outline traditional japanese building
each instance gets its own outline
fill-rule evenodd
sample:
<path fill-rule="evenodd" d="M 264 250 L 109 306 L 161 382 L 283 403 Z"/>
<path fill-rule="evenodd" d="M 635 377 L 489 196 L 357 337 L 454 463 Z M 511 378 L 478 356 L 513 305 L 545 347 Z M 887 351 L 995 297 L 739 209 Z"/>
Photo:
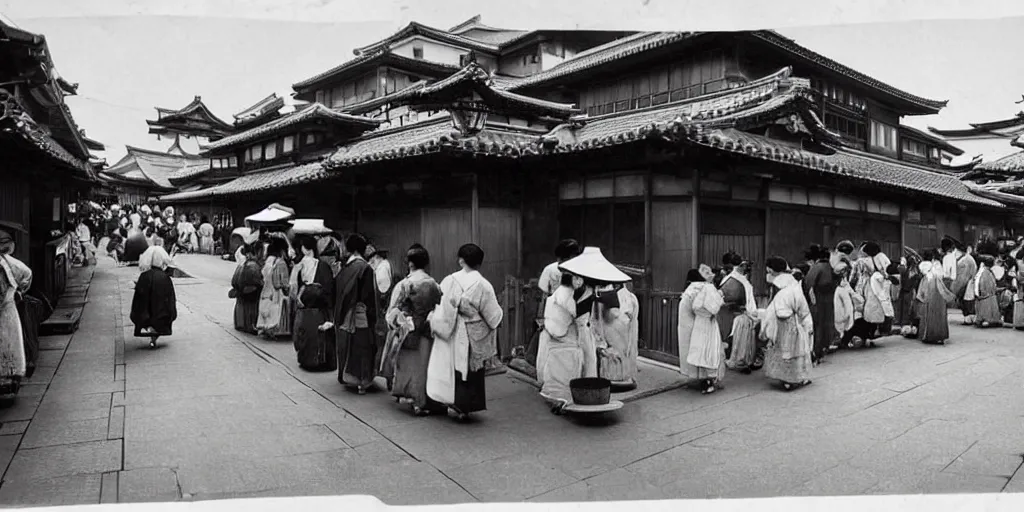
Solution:
<path fill-rule="evenodd" d="M 174 137 L 180 136 L 191 137 L 211 141 L 227 136 L 235 131 L 235 127 L 218 118 L 202 101 L 200 96 L 196 96 L 191 103 L 177 110 L 156 107 L 157 119 L 146 121 L 149 126 L 149 133 L 156 135 L 160 138 L 167 136 Z"/>
<path fill-rule="evenodd" d="M 68 264 L 64 224 L 71 219 L 68 206 L 87 194 L 97 183 L 89 149 L 102 149 L 102 144 L 87 138 L 76 124 L 64 98 L 76 93 L 78 86 L 60 77 L 55 68 L 45 37 L 0 22 L 0 155 L 0 225 L 13 234 L 17 246 L 15 256 L 24 261 L 33 269 L 35 286 L 53 301 L 63 292 Z"/>
<path fill-rule="evenodd" d="M 1024 134 L 1024 112 L 1020 112 L 1014 116 L 1002 120 L 974 123 L 970 123 L 968 128 L 958 129 L 940 129 L 929 126 L 929 131 L 939 137 L 964 149 L 967 157 L 961 163 L 965 163 L 976 158 L 985 163 L 994 161 L 1017 152 L 1017 147 L 1012 147 L 1010 143 Z M 1017 104 L 1024 102 L 1024 97 Z"/>
<path fill-rule="evenodd" d="M 175 191 L 180 180 L 205 170 L 209 167 L 209 159 L 187 153 L 180 147 L 177 137 L 174 144 L 165 151 L 155 151 L 126 145 L 127 154 L 113 165 L 101 171 L 99 175 L 106 188 L 112 191 L 113 199 L 119 204 L 144 204 L 165 194 Z"/>
<path fill-rule="evenodd" d="M 671 362 L 676 356 L 676 311 L 688 268 L 715 263 L 730 249 L 754 261 L 757 292 L 764 295 L 763 262 L 775 253 L 796 264 L 810 242 L 832 245 L 843 239 L 878 241 L 886 252 L 898 256 L 904 247 L 933 248 L 946 233 L 969 241 L 984 233 L 1004 232 L 1015 211 L 999 201 L 972 192 L 949 162 L 962 151 L 936 136 L 901 124 L 902 116 L 936 114 L 946 103 L 919 97 L 849 68 L 771 31 L 728 33 L 600 33 L 565 31 L 513 31 L 486 27 L 476 18 L 447 31 L 412 24 L 385 40 L 356 50 L 357 58 L 294 86 L 297 98 L 315 101 L 314 108 L 351 115 L 345 122 L 362 130 L 336 132 L 329 140 L 338 147 L 322 162 L 265 163 L 266 141 L 286 133 L 275 129 L 211 143 L 208 153 L 246 158 L 267 172 L 241 170 L 238 179 L 201 191 L 166 196 L 164 200 L 253 201 L 255 205 L 278 201 L 294 206 L 302 216 L 323 217 L 333 229 L 359 231 L 392 250 L 393 265 L 401 265 L 401 249 L 419 241 L 433 253 L 434 276 L 453 271 L 457 247 L 472 240 L 486 251 L 483 273 L 510 297 L 552 260 L 556 241 L 569 236 L 600 248 L 613 261 L 636 271 L 635 289 L 642 302 L 643 353 Z M 509 298 L 508 326 L 500 344 L 505 356 L 532 320 Z"/>

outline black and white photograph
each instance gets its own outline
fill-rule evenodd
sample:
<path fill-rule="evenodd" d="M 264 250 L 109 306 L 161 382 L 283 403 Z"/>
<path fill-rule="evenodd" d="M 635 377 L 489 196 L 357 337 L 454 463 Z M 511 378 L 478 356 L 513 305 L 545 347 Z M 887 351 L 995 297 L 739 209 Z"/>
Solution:
<path fill-rule="evenodd" d="M 336 496 L 332 509 L 430 505 L 697 500 L 673 509 L 723 506 L 737 499 L 1024 493 L 1024 19 L 1019 2 L 746 0 L 351 1 L 347 0 L 4 0 L 0 13 L 0 508 Z"/>

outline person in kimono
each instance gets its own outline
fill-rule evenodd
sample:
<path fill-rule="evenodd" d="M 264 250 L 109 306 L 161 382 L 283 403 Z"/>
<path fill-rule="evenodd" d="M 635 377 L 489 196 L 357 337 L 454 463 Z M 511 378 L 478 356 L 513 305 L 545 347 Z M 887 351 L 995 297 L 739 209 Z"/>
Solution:
<path fill-rule="evenodd" d="M 944 283 L 949 290 L 955 292 L 957 277 L 958 277 L 957 268 L 957 263 L 961 255 L 960 251 L 956 248 L 957 242 L 947 235 L 940 241 L 941 261 Z"/>
<path fill-rule="evenodd" d="M 715 282 L 723 297 L 725 303 L 716 316 L 716 320 L 720 331 L 720 338 L 725 345 L 730 345 L 730 338 L 735 318 L 745 313 L 745 292 L 741 283 L 730 277 L 734 274 L 736 267 L 742 264 L 743 258 L 737 253 L 731 251 L 722 256 L 723 271 L 729 269 L 723 275 L 717 276 Z M 731 350 L 727 346 L 726 352 L 731 355 Z"/>
<path fill-rule="evenodd" d="M 334 321 L 325 323 L 325 328 L 335 328 L 338 382 L 363 396 L 373 383 L 379 368 L 378 345 L 375 328 L 378 310 L 377 303 L 379 294 L 372 269 L 364 257 L 368 243 L 361 234 L 352 234 L 345 238 L 342 255 L 344 263 L 334 279 Z"/>
<path fill-rule="evenodd" d="M 399 280 L 393 271 L 390 263 L 387 258 L 388 250 L 378 248 L 373 245 L 369 245 L 366 254 L 367 260 L 373 270 L 378 293 L 378 310 L 376 330 L 378 343 L 383 343 L 389 333 L 385 318 L 389 308 L 393 288 Z"/>
<path fill-rule="evenodd" d="M 777 290 L 761 321 L 761 336 L 767 340 L 769 344 L 764 368 L 767 378 L 781 382 L 784 389 L 788 391 L 811 384 L 810 376 L 814 326 L 811 314 L 801 286 L 793 276 L 786 260 L 775 255 L 767 260 L 767 280 Z"/>
<path fill-rule="evenodd" d="M 998 327 L 1002 326 L 1003 318 L 999 306 L 999 301 L 997 280 L 993 272 L 996 262 L 995 257 L 989 254 L 983 254 L 978 257 L 979 269 L 975 279 L 976 314 L 975 325 L 981 328 Z"/>
<path fill-rule="evenodd" d="M 140 215 L 136 213 L 131 215 L 130 219 L 131 223 L 125 243 L 125 250 L 123 255 L 121 261 L 128 263 L 137 263 L 142 253 L 146 251 L 150 244 L 147 239 Z"/>
<path fill-rule="evenodd" d="M 723 281 L 721 288 L 726 308 L 733 309 L 738 313 L 734 318 L 729 335 L 731 347 L 730 355 L 726 363 L 727 367 L 748 375 L 753 371 L 758 353 L 756 333 L 758 311 L 753 289 L 749 279 L 752 269 L 752 262 L 743 260 Z M 731 286 L 732 282 L 739 284 L 742 297 L 737 299 L 735 287 Z"/>
<path fill-rule="evenodd" d="M 287 242 L 281 238 L 272 237 L 267 245 L 266 256 L 262 271 L 263 285 L 260 296 L 258 321 L 256 327 L 259 335 L 268 339 L 274 339 L 279 336 L 286 336 L 291 334 L 291 309 L 288 297 L 290 278 L 288 267 L 285 259 L 287 254 Z"/>
<path fill-rule="evenodd" d="M 919 269 L 920 257 L 903 257 L 899 269 L 900 275 L 894 305 L 894 324 L 900 328 L 900 333 L 905 336 L 916 330 L 916 318 L 914 304 L 914 300 L 921 278 Z"/>
<path fill-rule="evenodd" d="M 199 253 L 203 254 L 213 254 L 214 250 L 214 227 L 206 216 L 202 216 L 199 227 L 197 230 Z"/>
<path fill-rule="evenodd" d="M 228 296 L 235 299 L 234 316 L 234 328 L 239 331 L 254 334 L 258 333 L 256 327 L 259 316 L 259 308 L 261 292 L 264 284 L 262 270 L 256 254 L 255 239 L 252 239 L 253 244 L 243 244 L 239 247 L 238 262 L 231 283 L 232 288 Z"/>
<path fill-rule="evenodd" d="M 597 370 L 596 347 L 593 337 L 593 333 L 589 327 L 595 296 L 593 289 L 587 286 L 584 277 L 560 270 L 562 282 L 545 301 L 544 316 L 544 329 L 541 333 L 540 349 L 537 358 L 537 380 L 541 387 L 540 394 L 552 408 L 552 412 L 559 413 L 572 402 L 570 383 L 573 379 L 598 376 Z"/>
<path fill-rule="evenodd" d="M 95 247 L 92 240 L 92 232 L 85 219 L 83 218 L 76 227 L 75 233 L 82 249 L 83 253 L 83 266 L 88 266 L 90 262 L 95 263 Z"/>
<path fill-rule="evenodd" d="M 539 303 L 535 320 L 535 329 L 525 355 L 527 362 L 536 368 L 541 348 L 541 333 L 544 328 L 544 311 L 547 299 L 561 286 L 562 276 L 559 266 L 565 262 L 579 255 L 583 250 L 575 239 L 563 239 L 555 248 L 554 253 L 556 261 L 546 266 L 541 273 L 537 285 L 539 293 L 538 299 Z"/>
<path fill-rule="evenodd" d="M 195 252 L 198 248 L 198 237 L 196 228 L 188 219 L 187 215 L 181 213 L 177 226 L 177 230 L 179 235 L 178 242 L 179 251 L 187 253 Z"/>
<path fill-rule="evenodd" d="M 447 406 L 430 398 L 427 393 L 427 372 L 434 342 L 427 316 L 441 303 L 442 295 L 440 286 L 426 271 L 430 261 L 429 252 L 419 244 L 415 244 L 405 253 L 409 275 L 395 286 L 386 315 L 386 320 L 390 329 L 388 342 L 385 346 L 383 367 L 388 366 L 393 369 L 391 392 L 396 401 L 406 400 L 411 402 L 414 414 L 418 416 L 447 413 Z"/>
<path fill-rule="evenodd" d="M 915 299 L 918 311 L 917 315 L 919 320 L 917 336 L 924 344 L 944 344 L 949 337 L 947 304 L 956 297 L 946 286 L 946 275 L 938 254 L 934 251 L 927 251 L 922 255 L 924 260 L 918 265 L 921 278 Z"/>
<path fill-rule="evenodd" d="M 0 401 L 8 403 L 16 398 L 22 379 L 26 377 L 27 365 L 23 328 L 17 306 L 21 295 L 27 292 L 31 285 L 32 273 L 28 266 L 14 257 L 15 247 L 13 236 L 10 232 L 0 229 Z"/>
<path fill-rule="evenodd" d="M 320 260 L 331 269 L 332 276 L 336 278 L 341 269 L 341 262 L 340 260 L 342 244 L 333 236 L 324 236 L 319 239 L 317 245 L 320 256 Z"/>
<path fill-rule="evenodd" d="M 1017 270 L 1015 261 L 1008 253 L 1004 252 L 996 261 L 996 266 L 992 269 L 997 281 L 997 285 L 999 301 L 999 307 L 1003 320 L 1003 327 L 1012 328 L 1013 316 L 1013 296 L 1016 291 L 1017 286 L 1016 279 Z M 1013 241 L 1008 241 L 1007 245 L 1013 244 Z"/>
<path fill-rule="evenodd" d="M 177 317 L 175 289 L 171 278 L 167 271 L 172 261 L 168 253 L 161 246 L 152 246 L 139 257 L 139 266 L 140 274 L 136 283 L 131 308 L 130 318 L 134 325 L 134 336 L 150 338 L 150 348 L 155 348 L 157 339 L 162 336 L 170 336 L 173 332 L 172 326 Z"/>
<path fill-rule="evenodd" d="M 496 331 L 503 318 L 503 312 L 499 304 L 493 287 L 478 271 L 484 260 L 484 251 L 475 244 L 465 244 L 458 250 L 457 257 L 461 270 L 446 277 L 441 283 L 442 299 L 428 319 L 435 338 L 428 367 L 427 393 L 430 398 L 449 407 L 462 422 L 472 413 L 486 410 L 485 363 L 497 354 Z"/>
<path fill-rule="evenodd" d="M 639 300 L 625 285 L 605 282 L 598 282 L 595 289 L 596 293 L 592 315 L 591 324 L 598 360 L 598 376 L 609 380 L 616 389 L 636 388 L 637 365 L 639 332 Z M 620 278 L 629 278 L 623 274 Z"/>
<path fill-rule="evenodd" d="M 1013 327 L 1018 330 L 1024 330 L 1024 262 L 1018 258 L 1016 261 L 1016 275 L 1017 287 L 1013 297 Z"/>
<path fill-rule="evenodd" d="M 334 279 L 330 268 L 318 259 L 316 239 L 309 236 L 299 236 L 297 241 L 303 256 L 292 272 L 289 287 L 296 309 L 293 332 L 293 342 L 299 366 L 304 370 L 316 372 L 335 371 L 337 362 L 335 337 L 333 330 L 320 328 L 330 320 L 333 310 L 333 301 Z"/>
<path fill-rule="evenodd" d="M 836 346 L 837 337 L 835 330 L 835 308 L 833 303 L 836 287 L 833 268 L 831 264 L 831 256 L 827 250 L 814 243 L 807 252 L 808 258 L 814 261 L 807 275 L 801 283 L 812 312 L 814 327 L 812 358 L 813 364 L 820 364 L 831 347 Z"/>
<path fill-rule="evenodd" d="M 688 286 L 682 295 L 679 307 L 678 333 L 680 361 L 680 372 L 685 378 L 698 380 L 702 394 L 710 394 L 720 387 L 720 380 L 724 375 L 726 366 L 720 331 L 715 317 L 725 303 L 721 294 L 714 285 L 715 273 L 709 266 L 703 264 L 697 269 L 691 269 L 687 275 Z"/>
<path fill-rule="evenodd" d="M 842 344 L 849 343 L 857 316 L 857 312 L 863 310 L 863 298 L 855 293 L 850 283 L 850 266 L 844 262 L 839 262 L 834 271 L 839 280 L 833 295 L 834 325 Z"/>

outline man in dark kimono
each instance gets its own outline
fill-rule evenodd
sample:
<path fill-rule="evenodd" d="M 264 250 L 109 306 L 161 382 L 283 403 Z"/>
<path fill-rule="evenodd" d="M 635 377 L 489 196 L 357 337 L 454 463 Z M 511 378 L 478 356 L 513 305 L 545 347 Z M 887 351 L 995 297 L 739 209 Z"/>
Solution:
<path fill-rule="evenodd" d="M 363 256 L 367 247 L 367 240 L 359 234 L 352 234 L 345 241 L 342 257 L 345 262 L 335 278 L 335 296 L 334 317 L 337 339 L 338 381 L 348 388 L 354 389 L 361 395 L 372 385 L 378 366 L 378 348 L 374 327 L 377 321 L 377 306 L 378 294 L 373 270 Z"/>

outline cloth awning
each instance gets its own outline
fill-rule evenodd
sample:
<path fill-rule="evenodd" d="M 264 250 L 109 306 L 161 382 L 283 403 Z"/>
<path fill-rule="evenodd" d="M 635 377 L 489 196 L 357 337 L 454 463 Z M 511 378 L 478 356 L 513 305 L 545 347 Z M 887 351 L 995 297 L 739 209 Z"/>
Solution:
<path fill-rule="evenodd" d="M 295 234 L 314 235 L 320 235 L 332 233 L 333 231 L 325 225 L 324 219 L 296 219 L 288 221 L 291 226 L 290 230 Z"/>
<path fill-rule="evenodd" d="M 262 223 L 273 223 L 284 222 L 296 214 L 293 209 L 274 203 L 258 213 L 251 215 L 245 218 L 245 222 Z"/>

